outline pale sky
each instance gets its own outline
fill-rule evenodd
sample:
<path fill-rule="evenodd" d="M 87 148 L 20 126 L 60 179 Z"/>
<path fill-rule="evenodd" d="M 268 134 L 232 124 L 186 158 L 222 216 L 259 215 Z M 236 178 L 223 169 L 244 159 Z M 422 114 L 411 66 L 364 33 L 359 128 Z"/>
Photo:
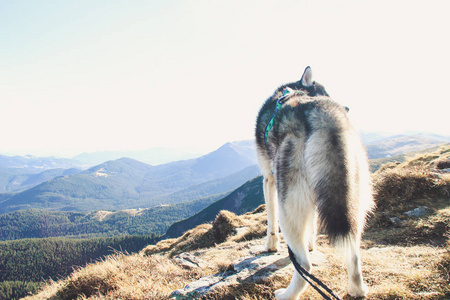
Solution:
<path fill-rule="evenodd" d="M 139 150 L 155 147 L 178 147 L 210 151 L 229 141 L 252 139 L 256 115 L 263 102 L 280 84 L 299 80 L 306 65 L 311 65 L 315 81 L 322 83 L 335 100 L 348 107 L 357 128 L 368 131 L 389 131 L 397 133 L 409 130 L 417 130 L 450 135 L 449 120 L 450 20 L 450 1 L 263 1 L 228 0 L 144 1 L 68 1 L 0 0 L 0 154 L 21 154 L 70 156 L 85 152 L 108 150 Z"/>

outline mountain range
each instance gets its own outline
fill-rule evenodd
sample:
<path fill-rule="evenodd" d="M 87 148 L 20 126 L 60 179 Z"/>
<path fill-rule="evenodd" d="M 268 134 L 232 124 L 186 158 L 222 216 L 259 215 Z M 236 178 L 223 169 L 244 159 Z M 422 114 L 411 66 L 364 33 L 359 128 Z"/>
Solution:
<path fill-rule="evenodd" d="M 214 194 L 220 194 L 234 189 L 248 180 L 258 175 L 259 171 L 256 165 L 256 157 L 253 142 L 249 141 L 227 143 L 215 151 L 195 159 L 174 162 L 162 165 L 152 166 L 130 158 L 122 158 L 112 161 L 108 161 L 85 170 L 74 171 L 70 174 L 59 173 L 55 171 L 58 176 L 21 192 L 0 197 L 0 214 L 21 209 L 35 208 L 64 211 L 112 210 L 143 207 L 151 207 L 156 205 L 190 201 Z"/>

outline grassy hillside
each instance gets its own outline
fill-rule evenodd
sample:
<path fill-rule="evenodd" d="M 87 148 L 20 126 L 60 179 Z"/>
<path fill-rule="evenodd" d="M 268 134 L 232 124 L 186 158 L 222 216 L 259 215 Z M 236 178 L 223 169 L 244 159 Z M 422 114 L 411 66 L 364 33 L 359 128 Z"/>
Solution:
<path fill-rule="evenodd" d="M 47 285 L 41 293 L 27 299 L 74 299 L 79 296 L 85 299 L 169 299 L 172 292 L 202 278 L 219 277 L 223 285 L 197 297 L 200 299 L 274 299 L 273 290 L 287 286 L 293 266 L 286 259 L 286 255 L 261 253 L 265 230 L 265 213 L 262 207 L 253 212 L 238 217 L 230 212 L 221 212 L 212 224 L 199 225 L 179 238 L 161 241 L 155 246 L 146 247 L 140 254 L 130 255 L 116 254 L 101 262 L 92 264 L 75 272 L 69 277 Z M 448 299 L 450 295 L 450 198 L 450 175 L 446 170 L 450 165 L 450 147 L 445 147 L 435 152 L 413 158 L 401 163 L 393 163 L 383 166 L 374 176 L 374 192 L 378 207 L 370 220 L 362 242 L 363 273 L 369 288 L 368 299 Z M 345 299 L 351 299 L 346 293 L 347 277 L 340 255 L 329 245 L 325 236 L 319 234 L 316 251 L 323 254 L 324 260 L 318 265 L 314 265 L 313 273 Z M 270 272 L 260 268 L 257 281 L 249 277 L 242 281 L 227 281 L 228 276 L 233 276 L 240 272 L 236 268 L 244 258 L 250 260 L 274 257 L 277 263 L 271 265 Z M 309 287 L 304 296 L 307 300 L 321 298 Z M 423 206 L 427 207 L 421 215 L 415 216 L 411 212 Z"/>

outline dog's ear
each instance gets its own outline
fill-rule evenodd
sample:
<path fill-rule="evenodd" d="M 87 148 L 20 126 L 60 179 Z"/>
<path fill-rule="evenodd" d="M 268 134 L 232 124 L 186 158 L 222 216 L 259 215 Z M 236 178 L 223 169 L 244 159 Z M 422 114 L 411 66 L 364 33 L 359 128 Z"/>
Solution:
<path fill-rule="evenodd" d="M 313 84 L 312 77 L 312 71 L 310 66 L 307 66 L 303 74 L 301 79 L 301 83 L 304 87 L 308 87 L 312 85 Z"/>

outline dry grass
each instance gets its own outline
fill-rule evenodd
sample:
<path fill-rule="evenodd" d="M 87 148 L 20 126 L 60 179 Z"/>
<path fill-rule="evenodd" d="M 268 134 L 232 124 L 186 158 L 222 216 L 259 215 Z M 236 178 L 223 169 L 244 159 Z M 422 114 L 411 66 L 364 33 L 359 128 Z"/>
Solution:
<path fill-rule="evenodd" d="M 429 153 L 422 153 L 410 158 L 407 163 L 410 166 L 415 166 L 419 165 L 425 167 L 433 169 L 443 169 L 447 168 L 450 163 L 450 146 L 449 145 L 441 147 L 436 151 Z"/>
<path fill-rule="evenodd" d="M 67 279 L 54 282 L 47 286 L 40 294 L 26 298 L 31 300 L 38 299 L 156 299 L 167 299 L 167 294 L 176 289 L 183 287 L 186 283 L 199 277 L 201 274 L 191 270 L 184 269 L 169 259 L 159 255 L 155 255 L 145 258 L 141 255 L 129 255 L 118 253 L 110 256 L 102 262 L 94 263 L 76 271 Z"/>
<path fill-rule="evenodd" d="M 366 240 L 366 244 L 372 246 L 379 244 L 384 245 L 395 245 L 402 246 L 419 245 L 444 246 L 450 237 L 450 204 L 448 208 L 441 209 L 429 215 L 419 218 L 411 218 L 401 215 L 403 219 L 402 225 L 398 227 L 389 222 L 388 215 L 383 214 L 384 217 L 376 216 L 376 221 L 372 222 L 370 226 L 366 231 L 364 239 Z"/>
<path fill-rule="evenodd" d="M 397 167 L 382 171 L 374 175 L 374 194 L 377 204 L 377 211 L 397 213 L 403 212 L 416 207 L 419 203 L 423 205 L 425 200 L 427 205 L 436 206 L 435 199 L 445 199 L 446 196 L 449 196 L 450 188 L 450 181 L 447 176 L 433 172 L 429 169 L 421 167 L 412 167 L 399 165 Z"/>
<path fill-rule="evenodd" d="M 441 248 L 436 248 L 428 246 L 417 246 L 407 247 L 389 246 L 382 248 L 372 248 L 363 251 L 363 272 L 365 273 L 367 281 L 372 288 L 369 299 L 446 299 L 450 294 L 448 271 L 448 250 Z M 446 263 L 447 267 L 443 267 Z"/>
<path fill-rule="evenodd" d="M 145 255 L 150 255 L 158 253 L 164 253 L 170 257 L 185 252 L 193 251 L 199 249 L 213 247 L 228 240 L 234 242 L 239 242 L 264 236 L 267 228 L 266 221 L 265 207 L 263 204 L 253 212 L 244 215 L 240 217 L 233 213 L 228 211 L 221 211 L 212 224 L 206 224 L 200 225 L 195 228 L 188 231 L 179 238 L 161 241 L 155 245 L 151 245 L 142 250 Z"/>
<path fill-rule="evenodd" d="M 449 276 L 450 266 L 450 255 L 448 251 L 442 248 L 435 248 L 427 246 L 401 247 L 395 246 L 377 247 L 362 250 L 363 270 L 365 280 L 369 287 L 369 294 L 366 299 L 446 299 L 450 296 L 450 280 Z M 258 299 L 275 299 L 273 291 L 280 288 L 285 288 L 289 283 L 290 278 L 284 277 L 272 277 L 264 281 L 248 283 L 223 288 L 213 293 L 205 295 L 202 299 L 239 299 L 243 300 Z M 317 249 L 326 254 L 327 259 L 324 264 L 313 268 L 314 275 L 321 279 L 336 293 L 344 299 L 354 299 L 346 294 L 347 278 L 346 269 L 339 254 L 325 243 Z M 323 299 L 311 288 L 307 288 L 301 299 Z"/>
<path fill-rule="evenodd" d="M 388 164 L 380 169 L 373 177 L 374 187 L 374 195 L 377 205 L 376 213 L 369 223 L 369 229 L 381 231 L 385 229 L 391 230 L 391 233 L 383 232 L 383 234 L 390 235 L 398 235 L 400 233 L 415 229 L 424 229 L 428 226 L 426 221 L 421 226 L 416 219 L 407 218 L 404 213 L 420 206 L 427 206 L 436 217 L 430 220 L 433 225 L 436 234 L 442 236 L 448 228 L 449 221 L 448 214 L 445 210 L 450 204 L 450 174 L 446 173 L 441 173 L 437 167 L 441 166 L 443 161 L 449 160 L 450 154 L 450 147 L 446 146 L 435 152 L 414 157 L 407 161 L 401 164 Z M 402 225 L 403 229 L 392 229 L 389 218 L 398 217 L 406 222 Z M 401 242 L 403 239 L 396 237 L 397 241 Z"/>

